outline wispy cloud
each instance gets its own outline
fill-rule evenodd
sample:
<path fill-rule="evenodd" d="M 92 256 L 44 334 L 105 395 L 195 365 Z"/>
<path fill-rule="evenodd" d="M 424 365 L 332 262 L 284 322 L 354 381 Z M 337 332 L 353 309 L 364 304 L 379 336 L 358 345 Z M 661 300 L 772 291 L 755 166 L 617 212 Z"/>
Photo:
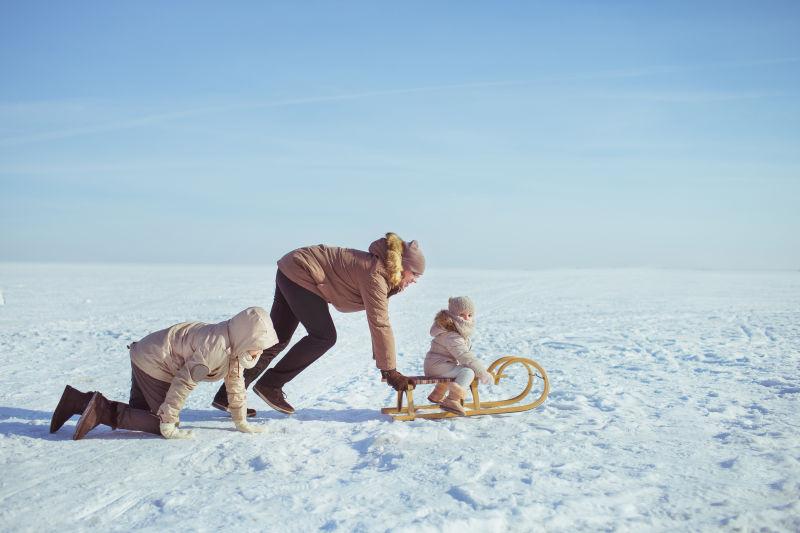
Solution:
<path fill-rule="evenodd" d="M 484 81 L 368 91 L 259 102 L 249 102 L 192 108 L 163 113 L 155 113 L 127 119 L 106 122 L 80 127 L 0 138 L 0 147 L 11 147 L 136 128 L 210 114 L 347 101 L 381 97 L 459 90 L 503 87 L 542 85 L 556 83 L 610 79 L 635 78 L 711 69 L 748 68 L 770 65 L 799 63 L 800 56 L 749 61 L 721 62 L 712 64 L 683 66 L 671 65 L 658 65 L 584 73 L 567 76 L 543 77 L 533 79 L 517 80 Z M 733 93 L 654 93 L 628 93 L 628 97 L 666 101 L 696 102 L 756 98 L 771 96 L 764 93 L 737 94 Z M 52 110 L 51 102 L 40 103 L 10 103 L 0 104 L 0 112 L 12 111 L 16 113 L 30 112 L 40 114 L 44 108 Z M 81 104 L 71 103 L 73 107 Z"/>
<path fill-rule="evenodd" d="M 113 121 L 77 128 L 65 129 L 28 135 L 16 136 L 0 139 L 0 147 L 9 147 L 99 133 L 129 129 L 209 114 L 249 110 L 273 108 L 352 100 L 375 97 L 430 92 L 452 89 L 458 89 L 516 85 L 531 83 L 527 81 L 501 81 L 499 82 L 480 82 L 459 84 L 428 86 L 412 88 L 360 92 L 344 94 L 279 100 L 264 102 L 252 102 L 194 108 L 164 113 L 151 114 L 125 120 Z M 35 109 L 34 105 L 27 105 L 28 109 Z M 26 105 L 18 107 L 23 110 Z"/>
<path fill-rule="evenodd" d="M 670 103 L 700 104 L 720 102 L 750 100 L 779 97 L 782 93 L 772 92 L 732 92 L 710 91 L 620 91 L 618 92 L 590 93 L 589 97 L 602 99 Z"/>

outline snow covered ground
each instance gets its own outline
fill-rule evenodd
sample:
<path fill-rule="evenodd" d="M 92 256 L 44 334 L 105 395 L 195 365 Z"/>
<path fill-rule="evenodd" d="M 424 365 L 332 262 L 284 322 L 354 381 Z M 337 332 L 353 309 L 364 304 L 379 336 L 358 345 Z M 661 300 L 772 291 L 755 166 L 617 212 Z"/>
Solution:
<path fill-rule="evenodd" d="M 4 531 L 79 530 L 179 530 L 372 531 L 589 531 L 800 530 L 800 273 L 635 270 L 493 271 L 433 271 L 390 303 L 402 372 L 419 373 L 432 317 L 449 295 L 470 294 L 479 308 L 475 350 L 488 362 L 508 353 L 533 357 L 548 370 L 553 390 L 547 402 L 535 411 L 491 417 L 393 422 L 378 412 L 394 398 L 374 367 L 364 314 L 334 315 L 340 342 L 285 389 L 298 412 L 289 418 L 271 410 L 251 393 L 250 400 L 269 432 L 254 436 L 234 432 L 229 419 L 209 406 L 216 385 L 203 383 L 190 395 L 181 425 L 195 430 L 194 440 L 176 441 L 99 428 L 79 442 L 70 440 L 76 417 L 54 436 L 48 433 L 50 415 L 66 383 L 126 401 L 131 377 L 125 343 L 181 320 L 222 321 L 250 304 L 270 308 L 275 273 L 271 267 L 240 267 L 1 264 L 0 269 L 0 465 L 0 528 Z M 515 391 L 498 386 L 488 394 L 499 397 Z"/>

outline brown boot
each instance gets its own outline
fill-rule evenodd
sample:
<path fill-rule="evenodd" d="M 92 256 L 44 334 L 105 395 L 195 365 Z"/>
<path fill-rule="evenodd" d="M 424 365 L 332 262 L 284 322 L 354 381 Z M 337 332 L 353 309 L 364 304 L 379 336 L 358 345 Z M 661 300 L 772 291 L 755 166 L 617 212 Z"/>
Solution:
<path fill-rule="evenodd" d="M 465 396 L 465 391 L 461 386 L 454 382 L 452 382 L 447 384 L 449 389 L 448 397 L 439 404 L 442 410 L 450 412 L 460 416 L 467 415 L 462 403 Z"/>
<path fill-rule="evenodd" d="M 91 430 L 101 424 L 109 426 L 113 429 L 117 429 L 117 410 L 114 404 L 117 402 L 111 402 L 98 392 L 95 392 L 81 416 L 76 426 L 75 432 L 73 436 L 73 440 L 80 440 Z"/>
<path fill-rule="evenodd" d="M 280 412 L 287 414 L 293 414 L 295 411 L 293 407 L 286 401 L 285 394 L 282 390 L 282 388 L 263 386 L 257 384 L 253 387 L 253 391 L 272 408 Z"/>
<path fill-rule="evenodd" d="M 93 391 L 84 393 L 68 385 L 67 385 L 64 390 L 51 418 L 50 433 L 54 433 L 60 429 L 68 419 L 74 415 L 81 415 L 86 408 L 94 393 Z"/>
<path fill-rule="evenodd" d="M 443 400 L 448 389 L 448 382 L 441 382 L 436 384 L 433 390 L 428 397 L 428 401 L 438 404 Z"/>

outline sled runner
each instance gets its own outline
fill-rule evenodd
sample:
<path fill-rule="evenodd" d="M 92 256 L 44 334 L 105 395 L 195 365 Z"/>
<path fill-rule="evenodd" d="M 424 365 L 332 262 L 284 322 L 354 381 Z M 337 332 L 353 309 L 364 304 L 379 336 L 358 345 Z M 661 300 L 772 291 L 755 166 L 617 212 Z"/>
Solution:
<path fill-rule="evenodd" d="M 508 377 L 505 371 L 511 365 L 522 365 L 528 373 L 528 379 L 527 386 L 516 396 L 506 400 L 480 402 L 477 380 L 473 380 L 470 389 L 473 398 L 469 401 L 465 400 L 466 416 L 472 416 L 519 412 L 532 409 L 542 404 L 545 400 L 549 392 L 549 381 L 545 370 L 534 360 L 522 357 L 507 356 L 497 359 L 486 369 L 493 377 L 495 385 L 499 384 L 501 378 Z M 413 390 L 410 385 L 407 390 L 397 391 L 397 406 L 380 409 L 382 413 L 390 415 L 396 420 L 413 420 L 417 418 L 432 419 L 454 417 L 458 415 L 442 410 L 438 404 L 415 406 L 413 398 Z M 428 376 L 408 376 L 418 384 L 431 384 L 454 381 L 454 378 L 443 378 Z M 535 387 L 542 390 L 533 402 L 520 404 Z M 404 395 L 407 401 L 405 406 L 403 399 Z"/>

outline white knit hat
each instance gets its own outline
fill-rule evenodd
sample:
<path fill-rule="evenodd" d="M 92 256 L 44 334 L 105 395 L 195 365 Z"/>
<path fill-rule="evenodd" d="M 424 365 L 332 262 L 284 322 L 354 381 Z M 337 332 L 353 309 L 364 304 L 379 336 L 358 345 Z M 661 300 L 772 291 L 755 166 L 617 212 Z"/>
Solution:
<path fill-rule="evenodd" d="M 448 301 L 448 310 L 451 315 L 456 316 L 460 314 L 475 314 L 475 308 L 474 304 L 470 298 L 466 296 L 460 296 L 458 297 L 450 297 Z"/>

